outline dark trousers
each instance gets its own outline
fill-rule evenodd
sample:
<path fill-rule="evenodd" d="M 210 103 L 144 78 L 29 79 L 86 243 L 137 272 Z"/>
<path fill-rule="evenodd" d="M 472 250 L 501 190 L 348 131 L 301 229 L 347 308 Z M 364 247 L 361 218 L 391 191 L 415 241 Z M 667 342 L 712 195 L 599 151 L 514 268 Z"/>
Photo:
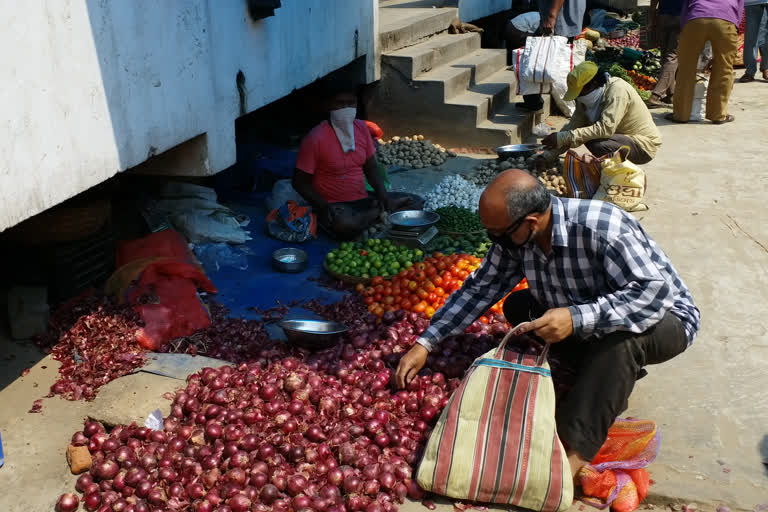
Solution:
<path fill-rule="evenodd" d="M 627 159 L 632 162 L 641 165 L 650 162 L 652 158 L 644 151 L 638 147 L 634 141 L 629 137 L 624 135 L 616 134 L 611 137 L 606 139 L 597 139 L 589 141 L 585 145 L 592 154 L 599 157 L 614 153 L 624 146 L 630 147 L 630 151 Z"/>
<path fill-rule="evenodd" d="M 550 346 L 551 355 L 572 366 L 576 373 L 576 378 L 572 386 L 557 405 L 556 416 L 558 435 L 566 448 L 574 451 L 587 460 L 592 460 L 607 439 L 608 430 L 619 415 L 628 408 L 628 400 L 636 380 L 645 375 L 644 366 L 662 363 L 682 353 L 687 347 L 688 341 L 680 320 L 668 312 L 657 325 L 640 334 L 623 331 L 613 332 L 601 338 L 579 339 L 572 337 Z M 504 303 L 504 313 L 509 323 L 515 325 L 541 315 L 544 311 L 535 301 L 528 290 L 522 290 L 509 296 Z"/>
<path fill-rule="evenodd" d="M 658 43 L 661 48 L 662 54 L 662 67 L 660 76 L 652 93 L 661 99 L 674 93 L 675 85 L 675 80 L 678 64 L 677 53 L 680 34 L 680 16 L 660 15 L 658 23 Z"/>

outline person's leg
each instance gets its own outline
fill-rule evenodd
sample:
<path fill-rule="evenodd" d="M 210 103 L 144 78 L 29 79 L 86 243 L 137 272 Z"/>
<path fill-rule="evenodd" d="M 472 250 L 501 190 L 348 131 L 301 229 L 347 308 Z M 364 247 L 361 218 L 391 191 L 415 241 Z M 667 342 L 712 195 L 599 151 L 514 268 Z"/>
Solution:
<path fill-rule="evenodd" d="M 557 407 L 556 418 L 558 434 L 566 447 L 574 476 L 583 464 L 581 461 L 591 461 L 605 442 L 610 427 L 621 413 L 627 408 L 628 400 L 636 381 L 645 365 L 662 363 L 683 352 L 688 344 L 684 329 L 678 318 L 668 312 L 658 324 L 642 334 L 637 334 L 624 331 L 611 333 L 600 339 L 581 342 L 584 355 L 579 361 L 578 374 L 574 384 Z"/>
<path fill-rule="evenodd" d="M 539 317 L 544 313 L 544 309 L 540 305 L 533 297 L 529 289 L 523 289 L 510 294 L 505 300 L 503 306 L 503 313 L 508 323 L 514 327 L 521 323 L 526 322 Z"/>
<path fill-rule="evenodd" d="M 707 25 L 708 19 L 701 18 L 689 21 L 683 28 L 680 35 L 678 50 L 678 67 L 673 104 L 674 108 L 673 119 L 680 122 L 689 122 L 693 103 L 697 69 L 699 56 L 709 36 Z"/>
<path fill-rule="evenodd" d="M 662 68 L 659 79 L 652 93 L 656 100 L 660 101 L 667 96 L 673 94 L 675 86 L 675 76 L 677 71 L 678 61 L 677 55 L 680 32 L 680 16 L 674 16 L 662 15 L 659 20 L 660 28 L 662 34 L 661 38 L 662 46 Z"/>
<path fill-rule="evenodd" d="M 711 41 L 713 52 L 712 70 L 707 93 L 706 118 L 717 123 L 725 121 L 728 114 L 728 102 L 733 87 L 734 77 L 734 70 L 733 66 L 738 47 L 738 28 L 732 23 L 718 19 L 711 19 L 712 32 Z"/>
<path fill-rule="evenodd" d="M 340 240 L 351 240 L 357 237 L 377 219 L 381 210 L 373 199 L 368 198 L 346 203 L 335 203 L 330 206 L 332 213 L 332 223 L 321 221 L 320 226 L 333 237 Z"/>
<path fill-rule="evenodd" d="M 394 211 L 407 210 L 421 210 L 424 206 L 424 199 L 418 195 L 404 192 L 389 192 L 388 195 L 395 203 L 395 207 Z"/>
<path fill-rule="evenodd" d="M 768 4 L 764 4 L 760 7 L 762 8 L 760 29 L 758 36 L 758 42 L 761 58 L 760 69 L 765 80 L 768 80 L 768 56 Z"/>
<path fill-rule="evenodd" d="M 629 147 L 630 149 L 627 159 L 636 164 L 644 164 L 649 162 L 651 158 L 647 153 L 638 147 L 634 141 L 627 135 L 616 134 L 608 139 L 597 139 L 590 141 L 585 144 L 587 148 L 594 156 L 599 157 L 614 153 L 618 150 L 625 146 Z"/>
<path fill-rule="evenodd" d="M 745 7 L 745 23 L 744 44 L 743 57 L 745 68 L 745 72 L 739 81 L 744 82 L 751 81 L 757 71 L 758 43 L 758 38 L 762 22 L 763 5 L 753 5 Z"/>

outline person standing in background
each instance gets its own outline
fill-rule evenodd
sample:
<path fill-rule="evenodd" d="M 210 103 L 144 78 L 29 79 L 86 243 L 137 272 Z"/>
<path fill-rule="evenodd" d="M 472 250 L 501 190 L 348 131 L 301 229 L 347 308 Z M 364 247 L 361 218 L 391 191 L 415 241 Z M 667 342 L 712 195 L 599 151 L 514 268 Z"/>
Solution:
<path fill-rule="evenodd" d="M 542 36 L 554 35 L 563 36 L 571 39 L 579 35 L 582 31 L 582 27 L 586 10 L 586 0 L 539 0 L 540 26 L 539 31 Z M 543 101 L 541 95 L 524 95 L 524 102 L 515 104 L 519 108 L 532 111 L 537 111 L 543 109 Z"/>
<path fill-rule="evenodd" d="M 665 118 L 680 123 L 687 123 L 690 118 L 693 103 L 697 68 L 699 56 L 707 41 L 711 43 L 713 53 L 712 70 L 707 91 L 706 118 L 714 124 L 721 124 L 734 121 L 734 116 L 728 113 L 728 102 L 734 82 L 734 62 L 738 47 L 738 27 L 744 7 L 744 0 L 689 0 L 684 2 L 681 17 L 682 28 L 679 44 L 679 58 L 677 79 L 673 101 L 674 111 Z"/>
<path fill-rule="evenodd" d="M 757 66 L 758 48 L 762 58 L 760 67 L 763 79 L 768 81 L 768 0 L 745 0 L 745 12 L 746 21 L 744 39 L 744 62 L 746 69 L 745 74 L 738 80 L 742 83 L 746 83 L 754 81 L 757 70 Z"/>
<path fill-rule="evenodd" d="M 656 46 L 661 47 L 662 67 L 660 76 L 650 98 L 647 102 L 648 108 L 670 107 L 672 102 L 668 100 L 673 96 L 675 87 L 675 80 L 678 64 L 678 46 L 680 35 L 680 16 L 683 0 L 651 0 L 648 31 L 654 36 Z"/>

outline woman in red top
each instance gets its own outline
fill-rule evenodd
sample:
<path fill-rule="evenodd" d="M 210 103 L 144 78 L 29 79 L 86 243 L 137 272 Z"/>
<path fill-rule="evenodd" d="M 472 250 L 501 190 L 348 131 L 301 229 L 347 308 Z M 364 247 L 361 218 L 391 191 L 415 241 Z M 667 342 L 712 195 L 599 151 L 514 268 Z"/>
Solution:
<path fill-rule="evenodd" d="M 357 99 L 356 93 L 345 88 L 332 96 L 329 106 L 330 114 L 328 121 L 323 121 L 302 140 L 292 182 L 294 188 L 317 212 L 319 224 L 337 238 L 346 239 L 354 238 L 373 223 L 382 211 L 395 211 L 399 209 L 423 207 L 414 197 L 408 194 L 387 194 L 385 187 L 375 159 L 375 143 L 365 122 L 355 119 Z M 366 178 L 374 191 L 370 196 L 366 190 Z"/>

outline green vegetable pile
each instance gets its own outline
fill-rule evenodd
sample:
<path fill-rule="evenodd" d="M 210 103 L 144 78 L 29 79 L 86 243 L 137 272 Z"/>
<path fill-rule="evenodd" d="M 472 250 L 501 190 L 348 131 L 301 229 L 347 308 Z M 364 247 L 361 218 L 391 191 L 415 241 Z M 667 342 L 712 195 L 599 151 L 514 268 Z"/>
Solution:
<path fill-rule="evenodd" d="M 651 97 L 651 91 L 644 91 L 639 89 L 635 84 L 631 77 L 627 73 L 625 69 L 619 64 L 615 63 L 609 67 L 606 71 L 614 77 L 620 78 L 624 80 L 630 84 L 638 93 L 643 100 L 646 101 Z"/>
<path fill-rule="evenodd" d="M 448 236 L 440 236 L 432 239 L 425 248 L 428 254 L 435 252 L 440 252 L 444 254 L 463 253 L 472 255 L 479 258 L 484 258 L 492 243 L 484 233 L 482 234 L 469 234 L 461 237 L 455 238 Z"/>
<path fill-rule="evenodd" d="M 437 225 L 438 229 L 442 231 L 461 233 L 465 233 L 477 231 L 484 229 L 482 223 L 478 214 L 465 208 L 453 206 L 445 206 L 435 210 L 440 216 L 440 220 Z"/>
<path fill-rule="evenodd" d="M 369 278 L 380 275 L 385 277 L 395 275 L 401 270 L 412 266 L 414 262 L 421 261 L 424 257 L 423 251 L 394 245 L 389 239 L 370 239 L 363 243 L 344 242 L 337 248 L 328 253 L 325 260 L 328 268 L 335 273 L 364 278 Z"/>

